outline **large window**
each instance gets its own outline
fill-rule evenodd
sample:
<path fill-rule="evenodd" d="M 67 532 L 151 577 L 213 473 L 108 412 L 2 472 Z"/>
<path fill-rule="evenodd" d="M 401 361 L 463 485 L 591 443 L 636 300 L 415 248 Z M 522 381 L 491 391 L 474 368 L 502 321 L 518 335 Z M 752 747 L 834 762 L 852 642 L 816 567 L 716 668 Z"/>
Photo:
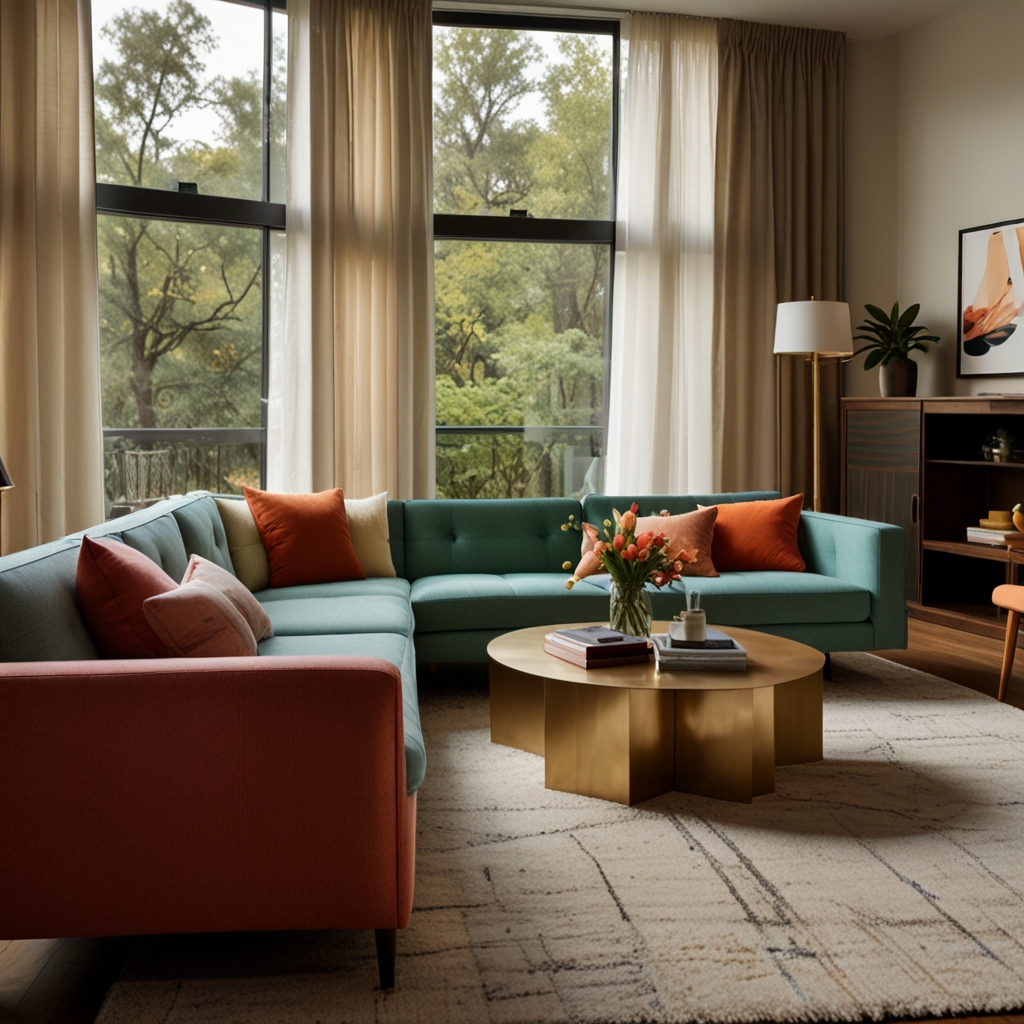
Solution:
<path fill-rule="evenodd" d="M 614 168 L 619 22 L 441 11 L 434 14 L 434 167 L 436 319 L 437 485 L 438 497 L 506 497 L 572 495 L 601 490 L 614 228 Z"/>
<path fill-rule="evenodd" d="M 283 244 L 286 25 L 283 0 L 93 0 L 101 365 L 108 507 L 131 506 L 199 486 L 226 493 L 261 483 L 264 475 L 266 355 L 275 265 Z"/>

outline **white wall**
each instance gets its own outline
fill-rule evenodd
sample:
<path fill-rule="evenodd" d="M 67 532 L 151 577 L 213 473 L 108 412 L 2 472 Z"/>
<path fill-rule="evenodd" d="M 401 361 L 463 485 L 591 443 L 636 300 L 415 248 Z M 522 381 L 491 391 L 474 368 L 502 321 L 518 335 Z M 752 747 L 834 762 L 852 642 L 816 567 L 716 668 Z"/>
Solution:
<path fill-rule="evenodd" d="M 919 395 L 1024 392 L 1024 377 L 955 379 L 958 236 L 959 229 L 1024 216 L 1024 4 L 1019 0 L 971 0 L 885 41 L 848 43 L 846 188 L 847 192 L 846 287 L 853 314 L 859 316 L 864 301 L 921 303 L 920 319 L 943 339 L 937 351 L 920 360 Z M 877 394 L 877 370 L 866 374 L 852 365 L 847 367 L 847 394 Z M 886 219 L 896 215 L 895 267 Z M 887 152 L 889 140 L 897 141 L 895 175 Z M 1023 281 L 1016 301 L 1024 301 Z M 1018 341 L 1024 351 L 1024 328 Z"/>

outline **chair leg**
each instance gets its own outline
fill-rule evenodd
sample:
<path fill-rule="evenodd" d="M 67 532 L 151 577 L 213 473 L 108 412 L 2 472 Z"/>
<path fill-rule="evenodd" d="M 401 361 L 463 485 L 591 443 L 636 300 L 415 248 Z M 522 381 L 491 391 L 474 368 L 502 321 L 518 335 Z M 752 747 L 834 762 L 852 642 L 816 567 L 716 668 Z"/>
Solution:
<path fill-rule="evenodd" d="M 1019 624 L 1021 613 L 1014 611 L 1008 611 L 1002 666 L 997 699 L 1003 701 L 1010 676 L 1013 668 Z"/>
<path fill-rule="evenodd" d="M 397 929 L 375 929 L 376 950 L 381 991 L 395 988 L 395 975 L 397 940 Z"/>

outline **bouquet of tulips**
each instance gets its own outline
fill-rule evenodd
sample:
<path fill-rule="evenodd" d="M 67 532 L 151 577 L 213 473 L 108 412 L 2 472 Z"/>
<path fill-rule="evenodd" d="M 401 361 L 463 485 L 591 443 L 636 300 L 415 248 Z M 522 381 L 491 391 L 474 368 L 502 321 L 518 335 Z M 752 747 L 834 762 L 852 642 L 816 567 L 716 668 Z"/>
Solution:
<path fill-rule="evenodd" d="M 698 550 L 683 550 L 670 557 L 667 536 L 650 530 L 636 536 L 638 505 L 632 502 L 630 509 L 621 514 L 613 508 L 614 523 L 605 519 L 602 539 L 596 527 L 586 523 L 582 524 L 582 529 L 593 543 L 592 550 L 612 579 L 622 587 L 639 589 L 649 582 L 659 588 L 674 580 L 680 580 L 683 563 L 692 564 L 697 561 Z M 577 580 L 575 576 L 565 584 L 569 590 Z M 568 528 L 573 528 L 576 524 L 569 524 Z"/>

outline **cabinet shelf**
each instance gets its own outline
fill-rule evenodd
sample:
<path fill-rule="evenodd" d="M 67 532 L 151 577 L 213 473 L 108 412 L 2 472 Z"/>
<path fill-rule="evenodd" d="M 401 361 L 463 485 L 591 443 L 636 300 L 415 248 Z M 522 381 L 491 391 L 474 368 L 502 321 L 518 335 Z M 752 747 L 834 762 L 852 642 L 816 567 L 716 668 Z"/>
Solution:
<path fill-rule="evenodd" d="M 921 543 L 924 550 L 936 551 L 963 556 L 1003 562 L 1010 561 L 1011 551 L 1020 551 L 1019 547 L 1012 548 L 1008 545 L 987 545 L 978 543 L 926 540 Z"/>
<path fill-rule="evenodd" d="M 1024 469 L 1024 461 L 1020 462 L 997 462 L 978 459 L 971 460 L 941 459 L 930 458 L 925 461 L 930 464 L 969 466 L 975 466 L 988 468 L 1007 469 Z"/>

